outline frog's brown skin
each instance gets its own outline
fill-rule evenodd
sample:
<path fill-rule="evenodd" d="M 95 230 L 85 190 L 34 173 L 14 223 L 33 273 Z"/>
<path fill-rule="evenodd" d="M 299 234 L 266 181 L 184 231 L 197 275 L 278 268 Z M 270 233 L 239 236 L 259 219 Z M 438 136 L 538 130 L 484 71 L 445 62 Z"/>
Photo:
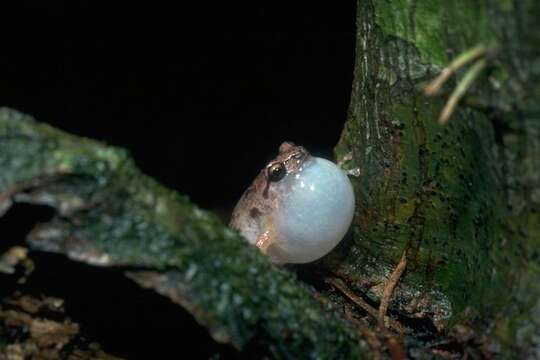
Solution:
<path fill-rule="evenodd" d="M 280 251 L 279 244 L 282 240 L 273 228 L 272 214 L 278 210 L 282 199 L 287 196 L 290 189 L 285 178 L 295 175 L 306 162 L 310 161 L 311 157 L 307 150 L 290 142 L 283 142 L 280 147 L 278 156 L 267 164 L 244 193 L 234 209 L 230 223 L 230 227 L 239 230 L 244 237 L 251 243 L 259 247 L 261 251 L 275 260 Z"/>

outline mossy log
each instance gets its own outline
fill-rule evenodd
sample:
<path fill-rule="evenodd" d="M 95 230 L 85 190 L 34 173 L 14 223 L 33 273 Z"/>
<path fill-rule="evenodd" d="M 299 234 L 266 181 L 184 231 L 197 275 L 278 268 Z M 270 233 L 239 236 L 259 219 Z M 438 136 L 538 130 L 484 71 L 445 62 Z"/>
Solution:
<path fill-rule="evenodd" d="M 201 324 L 207 327 L 217 341 L 228 342 L 241 349 L 247 345 L 260 346 L 278 357 L 348 358 L 360 357 L 367 344 L 358 338 L 355 330 L 334 313 L 322 307 L 306 287 L 288 272 L 272 265 L 268 259 L 246 243 L 215 216 L 190 204 L 187 198 L 163 187 L 138 171 L 125 151 L 95 141 L 74 136 L 35 121 L 31 117 L 3 107 L 0 111 L 0 189 L 2 208 L 7 209 L 12 201 L 49 205 L 56 209 L 57 215 L 49 222 L 40 225 L 29 234 L 29 244 L 36 249 L 62 253 L 73 259 L 100 266 L 125 266 L 130 276 L 141 284 L 166 295 L 189 310 Z"/>

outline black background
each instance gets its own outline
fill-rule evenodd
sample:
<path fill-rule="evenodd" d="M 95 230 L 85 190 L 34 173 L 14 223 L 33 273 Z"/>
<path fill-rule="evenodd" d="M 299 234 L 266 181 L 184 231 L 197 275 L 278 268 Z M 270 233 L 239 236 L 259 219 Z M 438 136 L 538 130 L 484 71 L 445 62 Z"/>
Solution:
<path fill-rule="evenodd" d="M 15 9 L 3 10 L 2 19 L 11 22 L 2 36 L 4 41 L 0 65 L 0 104 L 18 109 L 65 130 L 129 149 L 142 170 L 170 187 L 190 196 L 194 202 L 206 208 L 230 208 L 265 163 L 274 156 L 280 143 L 286 139 L 301 144 L 313 153 L 329 157 L 345 121 L 352 80 L 354 53 L 355 12 L 354 1 L 296 3 L 262 2 L 243 4 L 199 2 L 195 3 L 123 2 L 72 1 L 19 2 Z"/>
<path fill-rule="evenodd" d="M 317 2 L 254 2 L 250 4 L 197 2 L 109 2 L 72 1 L 17 1 L 0 5 L 0 105 L 15 108 L 64 130 L 128 149 L 141 169 L 162 183 L 185 194 L 202 207 L 227 213 L 264 164 L 275 155 L 281 142 L 287 139 L 303 145 L 316 155 L 330 157 L 346 117 L 353 74 L 355 28 L 355 1 Z M 207 358 L 214 353 L 228 359 L 240 356 L 230 347 L 216 344 L 187 312 L 151 291 L 142 290 L 123 276 L 121 270 L 100 269 L 67 260 L 61 256 L 42 253 L 31 253 L 37 269 L 22 289 L 12 278 L 0 275 L 0 298 L 16 289 L 38 296 L 55 296 L 66 299 L 66 313 L 80 325 L 82 336 L 99 343 L 111 354 L 129 358 L 162 358 L 164 353 L 193 354 L 190 358 Z M 25 234 L 39 221 L 45 221 L 53 215 L 51 209 L 16 205 L 0 221 L 0 253 L 15 245 L 24 245 Z M 258 348 L 248 346 L 246 357 L 257 358 Z"/>

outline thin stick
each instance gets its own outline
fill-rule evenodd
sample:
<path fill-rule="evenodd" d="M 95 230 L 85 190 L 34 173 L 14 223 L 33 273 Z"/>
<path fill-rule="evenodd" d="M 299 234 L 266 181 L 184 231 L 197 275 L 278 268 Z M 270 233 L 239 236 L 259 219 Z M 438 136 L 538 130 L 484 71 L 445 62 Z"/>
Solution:
<path fill-rule="evenodd" d="M 396 267 L 390 276 L 386 285 L 383 292 L 383 296 L 379 307 L 378 316 L 379 322 L 381 326 L 384 326 L 384 322 L 389 304 L 392 298 L 393 292 L 403 273 L 406 268 L 407 262 L 407 258 L 406 256 L 407 252 L 407 248 L 403 252 L 400 260 Z"/>
<path fill-rule="evenodd" d="M 478 46 L 464 52 L 455 59 L 446 67 L 440 73 L 429 85 L 425 87 L 424 92 L 425 96 L 432 96 L 436 95 L 441 88 L 447 81 L 450 77 L 453 74 L 462 67 L 469 63 L 474 61 L 486 55 L 488 48 L 482 46 Z"/>
<path fill-rule="evenodd" d="M 353 302 L 360 307 L 370 315 L 375 318 L 377 318 L 378 314 L 377 310 L 360 297 L 353 293 L 340 279 L 334 278 L 327 278 L 326 280 L 336 288 L 339 290 Z M 389 319 L 389 324 L 391 328 L 401 334 L 405 334 L 406 330 L 400 323 L 392 319 Z"/>
<path fill-rule="evenodd" d="M 487 60 L 483 59 L 478 61 L 467 71 L 462 80 L 458 84 L 450 96 L 441 113 L 438 120 L 440 124 L 446 124 L 453 113 L 457 105 L 461 99 L 487 64 Z"/>

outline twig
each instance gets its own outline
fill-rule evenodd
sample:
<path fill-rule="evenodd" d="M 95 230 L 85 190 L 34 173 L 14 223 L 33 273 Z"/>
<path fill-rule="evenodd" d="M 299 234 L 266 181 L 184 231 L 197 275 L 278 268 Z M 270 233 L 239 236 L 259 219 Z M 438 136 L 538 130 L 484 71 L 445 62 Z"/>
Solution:
<path fill-rule="evenodd" d="M 353 302 L 360 307 L 370 315 L 375 318 L 377 318 L 378 314 L 377 310 L 360 297 L 353 293 L 340 279 L 334 278 L 328 278 L 325 280 L 331 284 L 340 291 L 346 296 Z M 400 333 L 401 335 L 406 333 L 406 329 L 398 322 L 392 319 L 389 319 L 389 326 L 394 330 Z"/>
<path fill-rule="evenodd" d="M 425 87 L 424 92 L 425 96 L 433 96 L 437 94 L 441 87 L 445 84 L 449 77 L 462 67 L 469 63 L 474 61 L 486 55 L 489 49 L 483 46 L 478 46 L 464 52 L 454 60 L 446 67 L 440 73 L 429 85 Z"/>
<path fill-rule="evenodd" d="M 487 65 L 487 61 L 485 59 L 481 59 L 474 64 L 466 73 L 462 80 L 460 80 L 458 84 L 450 96 L 442 111 L 438 120 L 440 124 L 445 124 L 448 120 L 454 111 L 459 101 L 463 97 L 474 81 L 485 67 Z"/>
<path fill-rule="evenodd" d="M 377 310 L 360 297 L 355 294 L 346 286 L 342 280 L 335 278 L 327 278 L 326 281 L 330 283 L 339 290 L 351 300 L 359 306 L 365 311 L 372 316 L 376 318 L 377 316 Z"/>
<path fill-rule="evenodd" d="M 406 268 L 407 262 L 407 248 L 403 252 L 400 260 L 396 267 L 388 279 L 387 283 L 384 289 L 383 294 L 379 308 L 378 314 L 379 324 L 384 327 L 385 324 L 385 319 L 387 311 L 390 301 L 392 298 L 393 292 L 403 273 Z"/>

